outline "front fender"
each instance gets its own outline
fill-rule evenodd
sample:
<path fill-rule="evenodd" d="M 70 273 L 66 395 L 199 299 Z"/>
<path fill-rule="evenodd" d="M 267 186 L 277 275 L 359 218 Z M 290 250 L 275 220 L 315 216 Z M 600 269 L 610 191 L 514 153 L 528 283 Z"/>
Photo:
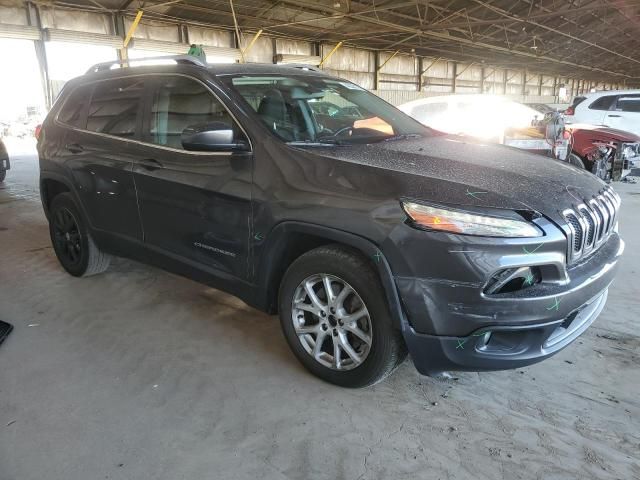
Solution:
<path fill-rule="evenodd" d="M 394 325 L 400 329 L 406 322 L 390 266 L 382 251 L 371 240 L 344 231 L 308 223 L 293 221 L 285 221 L 276 225 L 266 237 L 257 264 L 257 274 L 256 305 L 266 311 L 274 311 L 277 300 L 277 296 L 282 270 L 282 262 L 287 256 L 287 249 L 292 247 L 292 242 L 296 235 L 307 235 L 319 240 L 321 244 L 338 243 L 352 247 L 371 260 L 372 264 L 376 269 L 385 293 Z"/>

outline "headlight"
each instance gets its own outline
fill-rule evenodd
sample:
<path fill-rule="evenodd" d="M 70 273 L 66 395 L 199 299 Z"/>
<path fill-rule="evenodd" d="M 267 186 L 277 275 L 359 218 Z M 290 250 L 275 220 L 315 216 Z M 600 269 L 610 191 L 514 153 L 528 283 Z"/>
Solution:
<path fill-rule="evenodd" d="M 412 221 L 419 226 L 434 230 L 471 235 L 497 237 L 541 237 L 543 233 L 539 228 L 523 219 L 519 220 L 483 215 L 457 210 L 429 206 L 406 201 L 401 204 Z"/>

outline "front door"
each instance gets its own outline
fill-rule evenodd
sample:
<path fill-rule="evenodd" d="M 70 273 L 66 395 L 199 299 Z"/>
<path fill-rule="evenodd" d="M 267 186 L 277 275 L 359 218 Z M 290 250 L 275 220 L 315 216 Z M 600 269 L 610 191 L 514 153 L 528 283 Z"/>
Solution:
<path fill-rule="evenodd" d="M 244 135 L 224 106 L 203 83 L 191 77 L 176 75 L 158 76 L 147 100 L 144 141 L 149 145 L 134 167 L 134 177 L 138 194 L 145 244 L 197 267 L 206 267 L 214 269 L 223 276 L 229 275 L 246 280 L 248 271 L 253 156 L 250 152 L 238 152 L 231 149 L 216 151 L 202 151 L 186 150 L 182 143 L 182 133 L 188 127 L 223 122 L 233 126 L 234 134 L 240 137 Z"/>

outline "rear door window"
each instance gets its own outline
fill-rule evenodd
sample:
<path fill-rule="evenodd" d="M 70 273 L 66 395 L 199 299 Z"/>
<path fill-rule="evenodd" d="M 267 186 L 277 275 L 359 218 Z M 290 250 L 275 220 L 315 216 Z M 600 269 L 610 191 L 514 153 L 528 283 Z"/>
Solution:
<path fill-rule="evenodd" d="M 640 96 L 630 97 L 632 96 L 624 96 L 619 98 L 616 106 L 616 110 L 626 112 L 632 112 L 636 113 L 640 112 Z"/>
<path fill-rule="evenodd" d="M 70 126 L 83 129 L 86 127 L 86 110 L 90 97 L 93 85 L 83 85 L 85 86 L 80 86 L 73 90 L 65 101 L 58 115 L 58 121 Z"/>
<path fill-rule="evenodd" d="M 589 105 L 589 109 L 594 110 L 609 110 L 617 97 L 614 95 L 607 95 L 597 99 Z"/>
<path fill-rule="evenodd" d="M 110 80 L 97 83 L 92 96 L 87 117 L 87 130 L 131 139 L 136 138 L 137 132 L 137 121 L 143 94 L 145 81 L 143 77 L 135 77 Z"/>

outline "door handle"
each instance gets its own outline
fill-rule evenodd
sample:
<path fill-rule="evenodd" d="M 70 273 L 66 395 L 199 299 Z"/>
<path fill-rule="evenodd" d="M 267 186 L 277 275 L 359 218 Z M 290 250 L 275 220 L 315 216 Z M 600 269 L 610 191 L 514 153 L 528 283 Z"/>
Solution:
<path fill-rule="evenodd" d="M 70 152 L 75 154 L 77 153 L 81 153 L 85 150 L 84 149 L 80 144 L 75 143 L 65 144 L 65 149 Z"/>
<path fill-rule="evenodd" d="M 618 118 L 622 116 L 620 115 L 615 114 L 606 115 L 609 117 L 613 117 Z"/>
<path fill-rule="evenodd" d="M 150 159 L 145 159 L 141 161 L 140 162 L 140 166 L 145 169 L 151 171 L 163 168 L 163 164 L 160 162 L 154 159 L 148 158 Z"/>

